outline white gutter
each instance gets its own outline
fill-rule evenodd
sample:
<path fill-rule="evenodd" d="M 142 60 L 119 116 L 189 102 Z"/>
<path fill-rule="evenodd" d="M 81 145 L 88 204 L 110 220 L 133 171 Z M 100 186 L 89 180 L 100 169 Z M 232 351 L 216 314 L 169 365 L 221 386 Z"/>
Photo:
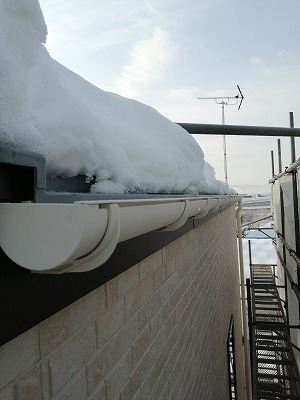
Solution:
<path fill-rule="evenodd" d="M 201 219 L 206 215 L 234 204 L 240 199 L 240 195 L 220 196 L 149 199 L 144 200 L 96 201 L 85 201 L 71 204 L 27 203 L 0 203 L 0 245 L 4 252 L 17 264 L 34 272 L 45 273 L 82 272 L 88 271 L 98 267 L 106 261 L 113 253 L 118 243 L 155 230 L 166 231 L 179 229 L 190 218 Z"/>

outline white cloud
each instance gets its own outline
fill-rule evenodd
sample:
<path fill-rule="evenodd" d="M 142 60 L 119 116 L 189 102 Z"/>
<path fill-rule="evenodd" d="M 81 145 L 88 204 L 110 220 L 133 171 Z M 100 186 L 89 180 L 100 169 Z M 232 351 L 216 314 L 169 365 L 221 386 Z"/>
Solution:
<path fill-rule="evenodd" d="M 261 65 L 262 63 L 262 61 L 260 57 L 256 56 L 252 56 L 250 60 L 250 63 L 253 65 Z"/>
<path fill-rule="evenodd" d="M 177 100 L 186 101 L 190 102 L 198 97 L 199 97 L 199 91 L 197 88 L 193 87 L 181 87 L 177 88 L 174 88 L 169 90 L 167 94 L 168 98 L 171 99 Z"/>
<path fill-rule="evenodd" d="M 271 67 L 264 62 L 260 57 L 256 56 L 252 56 L 250 60 L 250 64 L 254 66 L 256 66 L 260 68 L 259 72 L 264 75 L 270 75 L 272 72 L 273 71 Z"/>
<path fill-rule="evenodd" d="M 279 50 L 277 53 L 278 58 L 280 62 L 284 63 L 287 62 L 287 61 L 289 57 L 288 53 L 286 52 L 288 51 L 283 50 Z"/>
<path fill-rule="evenodd" d="M 136 97 L 145 92 L 148 86 L 156 82 L 163 80 L 164 74 L 174 56 L 174 45 L 172 42 L 169 33 L 158 27 L 153 30 L 151 37 L 149 37 L 138 41 L 134 46 L 131 53 L 131 62 L 123 67 L 123 71 L 121 77 L 117 83 L 117 89 L 120 94 L 130 97 Z"/>
<path fill-rule="evenodd" d="M 66 53 L 80 58 L 84 55 L 97 51 L 118 46 L 131 41 L 147 23 L 148 14 L 144 9 L 143 4 L 133 0 L 127 0 L 126 4 L 121 0 L 114 0 L 110 2 L 100 2 L 97 0 L 90 0 L 83 2 L 80 0 L 66 1 L 56 0 L 39 0 L 44 13 L 49 31 L 47 42 L 48 49 L 55 59 L 60 59 L 64 64 L 66 61 Z"/>

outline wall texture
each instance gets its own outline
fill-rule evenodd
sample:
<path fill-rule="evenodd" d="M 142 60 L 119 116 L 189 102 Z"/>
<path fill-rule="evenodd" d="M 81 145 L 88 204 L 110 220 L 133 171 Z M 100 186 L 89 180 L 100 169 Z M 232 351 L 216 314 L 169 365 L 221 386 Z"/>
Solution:
<path fill-rule="evenodd" d="M 181 237 L 66 308 L 0 348 L 0 400 L 23 399 L 88 400 L 187 399 L 229 399 L 229 392 L 226 343 L 231 313 L 234 313 L 239 399 L 243 399 L 243 377 L 242 344 L 240 321 L 240 303 L 238 275 L 235 216 L 234 206 L 224 211 Z"/>

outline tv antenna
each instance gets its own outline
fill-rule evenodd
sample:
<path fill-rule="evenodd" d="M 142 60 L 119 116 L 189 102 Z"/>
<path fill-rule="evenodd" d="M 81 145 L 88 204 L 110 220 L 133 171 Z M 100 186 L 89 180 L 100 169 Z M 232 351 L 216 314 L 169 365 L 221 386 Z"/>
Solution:
<path fill-rule="evenodd" d="M 205 100 L 209 100 L 213 99 L 218 104 L 222 106 L 222 125 L 225 125 L 225 105 L 236 105 L 239 101 L 238 110 L 240 110 L 244 97 L 240 88 L 237 84 L 238 94 L 234 96 L 227 96 L 205 97 L 198 97 L 198 99 Z M 226 143 L 226 137 L 227 136 L 223 135 L 223 140 L 224 162 L 224 166 L 225 182 L 228 186 L 227 168 L 227 164 Z"/>

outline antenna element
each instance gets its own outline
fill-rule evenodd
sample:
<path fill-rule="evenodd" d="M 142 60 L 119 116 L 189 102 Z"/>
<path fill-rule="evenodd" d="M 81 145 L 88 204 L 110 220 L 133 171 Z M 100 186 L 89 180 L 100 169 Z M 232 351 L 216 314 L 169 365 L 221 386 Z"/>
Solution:
<path fill-rule="evenodd" d="M 233 105 L 237 104 L 239 99 L 240 99 L 240 104 L 239 102 L 238 111 L 241 107 L 242 102 L 244 98 L 244 97 L 240 88 L 238 84 L 237 86 L 239 93 L 235 96 L 226 96 L 206 97 L 198 97 L 198 99 L 211 99 L 215 100 L 217 104 L 221 104 L 222 106 L 227 105 Z"/>

